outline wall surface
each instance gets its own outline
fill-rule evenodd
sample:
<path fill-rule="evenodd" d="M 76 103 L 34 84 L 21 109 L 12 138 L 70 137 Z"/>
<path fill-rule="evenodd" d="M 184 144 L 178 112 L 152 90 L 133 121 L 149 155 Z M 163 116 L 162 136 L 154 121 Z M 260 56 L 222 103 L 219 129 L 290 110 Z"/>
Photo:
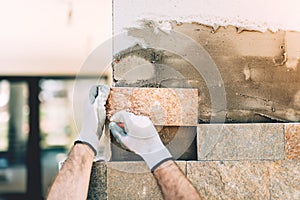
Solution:
<path fill-rule="evenodd" d="M 250 30 L 254 30 L 265 31 L 269 29 L 273 31 L 282 30 L 289 30 L 300 31 L 300 14 L 299 10 L 300 2 L 296 0 L 287 0 L 283 2 L 280 0 L 266 0 L 262 1 L 258 0 L 247 1 L 243 0 L 212 0 L 208 1 L 204 0 L 154 0 L 150 1 L 132 0 L 128 1 L 114 0 L 114 33 L 119 33 L 127 28 L 139 26 L 139 21 L 146 20 L 152 20 L 157 22 L 158 26 L 164 29 L 171 29 L 167 22 L 172 21 L 176 21 L 179 23 L 188 23 L 195 22 L 215 27 L 220 26 L 225 26 L 230 25 L 243 28 Z"/>
<path fill-rule="evenodd" d="M 287 1 L 284 5 L 279 1 L 220 1 L 216 0 L 207 2 L 201 1 L 136 1 L 125 2 L 116 0 L 114 4 L 114 32 L 116 36 L 114 46 L 115 59 L 114 68 L 114 78 L 116 86 L 189 87 L 195 87 L 199 89 L 199 121 L 208 122 L 215 116 L 217 122 L 245 122 L 300 121 L 299 87 L 300 73 L 299 67 L 300 51 L 300 24 L 300 14 L 297 1 Z M 126 37 L 118 37 L 118 33 L 123 31 Z M 225 120 L 223 116 L 226 109 Z M 276 11 L 280 10 L 280 15 Z"/>
<path fill-rule="evenodd" d="M 294 200 L 300 198 L 300 179 L 299 175 L 300 171 L 299 163 L 300 155 L 300 149 L 296 147 L 300 142 L 300 124 L 294 124 L 270 123 L 264 124 L 229 124 L 224 125 L 206 124 L 198 125 L 198 146 L 197 148 L 199 157 L 196 160 L 176 161 L 180 168 L 198 190 L 202 199 L 259 199 L 270 200 L 281 199 Z M 149 170 L 144 162 L 126 162 L 98 162 L 94 163 L 90 183 L 89 194 L 88 199 L 163 199 L 162 194 L 153 175 Z"/>
<path fill-rule="evenodd" d="M 161 138 L 168 138 L 166 145 L 174 157 L 185 161 L 177 163 L 198 190 L 203 199 L 300 199 L 299 159 L 300 134 L 299 123 L 289 123 L 293 121 L 300 121 L 300 61 L 300 40 L 299 5 L 298 1 L 257 1 L 185 0 L 146 1 L 134 0 L 128 1 L 114 0 L 114 49 L 113 78 L 115 87 L 138 87 L 197 88 L 199 98 L 198 105 L 198 125 L 189 127 L 157 127 Z M 103 183 L 104 191 L 98 187 L 90 187 L 90 199 L 97 199 L 92 194 L 97 194 L 105 199 L 162 199 L 162 195 L 154 178 L 143 162 L 131 162 L 142 159 L 129 153 L 113 143 L 111 144 L 112 162 L 95 163 L 94 171 L 97 176 L 92 175 L 91 184 Z M 99 173 L 104 174 L 99 181 Z M 179 143 L 173 142 L 179 138 Z"/>

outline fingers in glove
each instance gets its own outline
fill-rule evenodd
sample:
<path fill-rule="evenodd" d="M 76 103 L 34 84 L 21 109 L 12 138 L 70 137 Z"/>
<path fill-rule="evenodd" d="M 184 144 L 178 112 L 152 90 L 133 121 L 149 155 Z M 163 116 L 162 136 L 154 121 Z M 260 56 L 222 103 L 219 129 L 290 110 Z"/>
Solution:
<path fill-rule="evenodd" d="M 91 87 L 89 93 L 89 101 L 92 105 L 94 103 L 96 98 L 98 95 L 98 86 L 95 85 Z"/>
<path fill-rule="evenodd" d="M 95 85 L 90 88 L 89 97 L 90 103 L 93 104 L 97 97 L 97 100 L 102 104 L 100 105 L 105 105 L 110 92 L 110 87 L 107 85 Z"/>
<path fill-rule="evenodd" d="M 102 106 L 103 104 L 104 106 L 108 98 L 110 91 L 110 87 L 107 85 L 98 85 L 98 96 L 101 102 L 103 102 Z"/>
<path fill-rule="evenodd" d="M 110 120 L 114 122 L 119 122 L 123 123 L 125 127 L 125 131 L 128 132 L 131 126 L 132 127 L 133 127 L 133 123 L 130 117 L 130 115 L 134 115 L 133 113 L 125 112 L 127 111 L 123 110 L 121 111 L 120 111 L 116 113 L 112 116 Z"/>
<path fill-rule="evenodd" d="M 126 133 L 120 126 L 117 126 L 119 125 L 115 122 L 110 122 L 109 125 L 110 130 L 112 134 L 115 138 L 116 140 L 123 148 L 128 149 L 124 143 L 122 142 L 125 138 L 127 134 Z"/>

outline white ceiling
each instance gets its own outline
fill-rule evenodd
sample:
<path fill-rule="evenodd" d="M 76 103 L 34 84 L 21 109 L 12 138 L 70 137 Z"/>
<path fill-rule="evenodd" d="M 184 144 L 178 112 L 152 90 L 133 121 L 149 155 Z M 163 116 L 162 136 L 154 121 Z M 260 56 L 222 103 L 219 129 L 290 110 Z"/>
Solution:
<path fill-rule="evenodd" d="M 16 0 L 10 0 L 8 1 L 0 1 L 0 74 L 5 75 L 38 75 L 42 74 L 53 75 L 67 75 L 76 74 L 83 62 L 92 50 L 103 42 L 111 37 L 112 29 L 112 5 L 111 0 L 28 0 L 24 1 Z"/>

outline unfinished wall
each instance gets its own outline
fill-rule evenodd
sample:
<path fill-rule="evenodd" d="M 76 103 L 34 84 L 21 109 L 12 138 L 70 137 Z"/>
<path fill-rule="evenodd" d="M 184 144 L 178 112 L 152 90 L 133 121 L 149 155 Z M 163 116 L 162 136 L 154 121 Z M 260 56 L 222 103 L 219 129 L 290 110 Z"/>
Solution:
<path fill-rule="evenodd" d="M 300 198 L 300 179 L 299 175 L 300 171 L 299 165 L 300 153 L 299 145 L 300 139 L 300 124 L 284 124 L 280 123 L 272 124 L 267 124 L 237 124 L 217 125 L 213 124 L 207 125 L 198 125 L 198 159 L 195 161 L 181 161 L 177 162 L 179 166 L 199 191 L 202 199 L 263 199 L 267 200 L 272 199 L 285 199 L 294 200 Z M 94 163 L 89 192 L 89 199 L 162 199 L 162 195 L 154 178 L 144 162 L 126 162 L 100 162 Z M 209 129 L 214 130 L 210 133 Z M 211 145 L 216 148 L 210 148 Z"/>
<path fill-rule="evenodd" d="M 113 65 L 114 86 L 119 87 L 129 86 L 135 87 L 197 88 L 199 92 L 198 113 L 198 126 L 179 131 L 168 127 L 163 129 L 170 135 L 179 135 L 183 142 L 189 140 L 188 136 L 197 136 L 192 144 L 187 150 L 180 145 L 170 151 L 174 155 L 175 150 L 184 154 L 182 168 L 184 172 L 197 188 L 204 199 L 300 199 L 299 160 L 299 124 L 291 124 L 300 120 L 300 85 L 300 34 L 298 2 L 290 0 L 283 3 L 279 1 L 222 1 L 218 0 L 206 1 L 183 0 L 151 1 L 142 1 L 134 0 L 129 2 L 114 0 L 114 35 L 124 31 L 126 36 L 114 40 L 115 59 Z M 115 169 L 116 165 L 126 169 L 141 169 L 141 162 L 111 162 L 106 165 L 107 173 L 107 198 L 118 199 L 125 197 L 129 199 L 161 199 L 161 195 L 153 178 L 149 172 L 141 182 L 141 174 Z M 112 160 L 132 161 L 138 159 L 112 145 Z M 109 188 L 116 184 L 123 192 L 119 195 Z M 125 185 L 118 185 L 119 181 L 131 181 Z"/>
<path fill-rule="evenodd" d="M 258 122 L 281 121 L 300 121 L 300 107 L 299 100 L 300 90 L 299 86 L 300 76 L 299 66 L 300 52 L 300 35 L 299 30 L 300 14 L 297 9 L 300 5 L 297 1 L 289 0 L 283 5 L 281 1 L 242 1 L 238 0 L 230 1 L 215 0 L 208 2 L 202 0 L 198 1 L 191 0 L 185 1 L 181 0 L 153 1 L 141 1 L 135 0 L 130 2 L 114 0 L 114 35 L 124 32 L 128 37 L 115 38 L 114 47 L 115 58 L 114 69 L 114 79 L 116 86 L 123 86 L 127 85 L 134 86 L 161 87 L 196 87 L 200 90 L 199 115 L 199 121 L 209 122 L 212 115 L 219 115 L 211 110 L 210 87 L 203 79 L 203 74 L 196 71 L 194 63 L 190 63 L 184 55 L 172 52 L 172 48 L 160 49 L 158 43 L 169 39 L 162 34 L 173 36 L 173 32 L 181 33 L 190 38 L 204 49 L 215 63 L 224 84 L 227 104 L 226 117 L 226 122 Z M 186 47 L 186 54 L 198 53 L 188 47 Z M 179 43 L 176 49 L 183 48 Z M 203 65 L 199 56 L 198 62 Z"/>
<path fill-rule="evenodd" d="M 294 44 L 300 44 L 300 33 L 296 32 L 280 31 L 273 33 L 269 31 L 263 33 L 255 31 L 246 31 L 239 32 L 236 27 L 231 26 L 227 27 L 221 27 L 214 31 L 212 27 L 199 24 L 182 24 L 172 23 L 172 29 L 184 34 L 192 39 L 204 48 L 215 63 L 220 74 L 225 88 L 225 94 L 227 103 L 226 118 L 226 122 L 264 122 L 277 121 L 281 122 L 294 121 L 299 121 L 300 117 L 299 95 L 300 91 L 299 84 L 300 79 L 299 62 L 299 57 L 300 47 Z M 114 66 L 114 78 L 116 86 L 122 86 L 126 85 L 135 86 L 166 87 L 194 87 L 198 88 L 200 92 L 199 111 L 199 121 L 209 122 L 211 115 L 218 115 L 218 113 L 211 113 L 209 88 L 201 75 L 196 71 L 195 66 L 188 62 L 183 58 L 166 50 L 147 49 L 137 46 L 123 52 L 118 56 Z M 147 37 L 148 40 L 156 40 L 155 36 L 159 34 L 153 33 L 153 25 L 150 21 L 144 28 L 131 28 L 128 32 L 129 35 L 137 38 Z M 139 69 L 142 76 L 134 76 Z M 186 54 L 190 53 L 188 48 Z"/>

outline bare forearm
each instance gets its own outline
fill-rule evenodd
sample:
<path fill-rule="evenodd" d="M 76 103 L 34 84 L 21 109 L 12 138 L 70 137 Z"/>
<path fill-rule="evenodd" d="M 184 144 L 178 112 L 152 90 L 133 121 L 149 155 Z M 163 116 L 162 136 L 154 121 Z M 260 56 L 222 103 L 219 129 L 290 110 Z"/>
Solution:
<path fill-rule="evenodd" d="M 179 168 L 175 162 L 170 160 L 164 163 L 157 168 L 153 173 L 162 191 L 165 200 L 184 199 L 195 200 L 199 200 L 200 198 L 199 194 L 198 192 L 182 172 Z"/>
<path fill-rule="evenodd" d="M 94 153 L 87 145 L 83 144 L 76 144 L 71 151 L 68 158 L 63 165 L 62 169 L 59 172 L 54 182 L 49 191 L 47 199 L 49 200 L 66 199 L 70 199 L 74 200 L 79 199 L 86 199 L 87 195 L 92 164 L 93 163 Z"/>

